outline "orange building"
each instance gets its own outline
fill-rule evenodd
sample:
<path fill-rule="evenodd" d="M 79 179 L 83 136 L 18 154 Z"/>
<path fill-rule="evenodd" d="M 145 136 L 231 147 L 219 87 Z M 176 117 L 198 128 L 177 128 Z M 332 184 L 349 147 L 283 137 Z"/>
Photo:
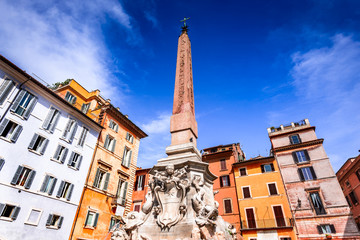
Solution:
<path fill-rule="evenodd" d="M 268 239 L 285 240 L 296 239 L 294 230 L 291 218 L 292 216 L 284 187 L 278 166 L 273 156 L 267 157 L 259 157 L 247 160 L 233 163 L 233 170 L 235 177 L 241 220 L 241 232 L 245 240 Z"/>
<path fill-rule="evenodd" d="M 213 188 L 214 192 L 219 191 L 215 195 L 215 199 L 219 204 L 219 215 L 221 215 L 224 220 L 230 223 L 235 226 L 238 232 L 240 228 L 240 219 L 235 182 L 234 173 L 232 168 L 232 164 L 244 159 L 244 154 L 241 149 L 239 143 L 233 144 L 221 145 L 214 147 L 203 149 L 202 161 L 209 163 L 209 170 L 215 175 L 219 177 L 214 183 Z"/>
<path fill-rule="evenodd" d="M 71 103 L 77 108 L 101 124 L 104 128 L 100 134 L 94 153 L 92 161 L 84 188 L 82 196 L 72 228 L 70 239 L 109 239 L 110 237 L 109 231 L 126 213 L 130 211 L 133 186 L 134 187 L 136 166 L 140 139 L 148 136 L 116 108 L 110 104 L 110 100 L 106 100 L 101 97 L 99 90 L 89 92 L 74 80 L 70 80 L 59 86 L 54 91 Z"/>
<path fill-rule="evenodd" d="M 134 186 L 132 198 L 132 202 L 131 211 L 135 211 L 140 212 L 141 206 L 145 203 L 146 199 L 146 195 L 148 191 L 149 173 L 150 169 L 152 168 L 141 169 L 143 168 L 138 168 L 136 172 L 136 180 Z"/>

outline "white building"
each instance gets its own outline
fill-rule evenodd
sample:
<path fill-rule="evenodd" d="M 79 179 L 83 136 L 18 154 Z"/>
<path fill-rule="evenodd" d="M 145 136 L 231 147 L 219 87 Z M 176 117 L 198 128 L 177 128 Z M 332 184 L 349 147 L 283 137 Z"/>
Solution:
<path fill-rule="evenodd" d="M 57 239 L 61 240 L 68 239 L 90 165 L 98 135 L 102 127 L 75 108 L 70 104 L 5 58 L 0 55 L 0 240 L 28 239 L 27 240 Z"/>

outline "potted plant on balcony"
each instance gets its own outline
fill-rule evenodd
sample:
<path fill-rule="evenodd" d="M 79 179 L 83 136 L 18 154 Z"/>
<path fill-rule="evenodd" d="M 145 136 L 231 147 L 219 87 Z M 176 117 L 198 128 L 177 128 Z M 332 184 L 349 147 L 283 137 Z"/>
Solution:
<path fill-rule="evenodd" d="M 326 239 L 332 239 L 332 235 L 330 234 L 326 234 L 325 237 L 326 235 Z"/>

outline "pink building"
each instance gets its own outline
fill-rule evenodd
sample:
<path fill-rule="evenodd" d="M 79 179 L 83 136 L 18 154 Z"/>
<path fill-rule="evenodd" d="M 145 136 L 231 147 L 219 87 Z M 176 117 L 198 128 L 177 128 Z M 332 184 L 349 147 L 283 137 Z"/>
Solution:
<path fill-rule="evenodd" d="M 353 214 L 353 216 L 359 228 L 360 228 L 360 206 L 359 202 L 360 194 L 360 154 L 359 156 L 348 159 L 336 174 L 337 177 L 346 199 L 348 203 Z"/>
<path fill-rule="evenodd" d="M 324 139 L 318 139 L 315 133 L 315 127 L 310 125 L 308 119 L 276 128 L 272 127 L 268 129 L 269 136 L 272 146 L 273 153 L 278 163 L 281 175 L 284 183 L 292 213 L 294 217 L 298 239 L 322 239 L 326 238 L 341 239 L 360 239 L 360 234 L 341 189 L 328 157 L 323 147 L 323 143 Z"/>

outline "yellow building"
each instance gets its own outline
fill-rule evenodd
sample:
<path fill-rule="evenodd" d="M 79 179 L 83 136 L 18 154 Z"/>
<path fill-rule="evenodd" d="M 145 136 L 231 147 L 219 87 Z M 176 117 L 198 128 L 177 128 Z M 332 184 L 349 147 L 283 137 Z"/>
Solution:
<path fill-rule="evenodd" d="M 241 232 L 245 240 L 260 240 L 264 239 L 281 240 L 285 240 L 296 239 L 292 218 L 286 194 L 278 167 L 274 157 L 259 157 L 239 162 L 233 164 L 241 221 Z"/>
<path fill-rule="evenodd" d="M 122 114 L 119 110 L 110 104 L 110 100 L 106 100 L 100 96 L 99 90 L 89 92 L 74 80 L 68 80 L 57 86 L 54 91 L 77 108 L 104 127 L 99 136 L 95 149 L 87 178 L 77 212 L 70 235 L 70 239 L 76 240 L 97 239 L 110 239 L 110 230 L 120 219 L 130 211 L 135 175 L 140 139 L 148 136 L 144 132 L 131 121 L 127 116 Z"/>

